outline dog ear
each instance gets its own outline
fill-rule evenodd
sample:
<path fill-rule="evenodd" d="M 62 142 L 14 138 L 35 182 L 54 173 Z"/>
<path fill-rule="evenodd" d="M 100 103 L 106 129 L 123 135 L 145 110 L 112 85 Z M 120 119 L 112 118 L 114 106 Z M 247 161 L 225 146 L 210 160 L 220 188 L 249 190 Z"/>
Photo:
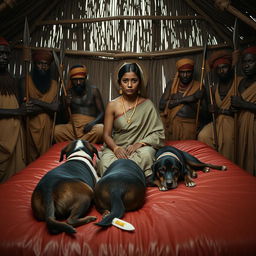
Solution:
<path fill-rule="evenodd" d="M 95 154 L 99 160 L 99 158 L 98 151 L 95 146 L 92 145 L 92 144 L 85 140 L 82 140 L 83 143 L 85 147 L 89 149 L 91 153 Z"/>
<path fill-rule="evenodd" d="M 69 150 L 71 143 L 70 143 L 67 145 L 61 150 L 59 162 L 63 161 L 64 158 L 64 154 L 65 156 L 66 154 Z"/>
<path fill-rule="evenodd" d="M 155 162 L 154 162 L 151 168 L 152 170 L 152 180 L 154 181 L 156 176 L 156 172 L 157 172 L 159 167 L 159 163 L 157 161 Z"/>

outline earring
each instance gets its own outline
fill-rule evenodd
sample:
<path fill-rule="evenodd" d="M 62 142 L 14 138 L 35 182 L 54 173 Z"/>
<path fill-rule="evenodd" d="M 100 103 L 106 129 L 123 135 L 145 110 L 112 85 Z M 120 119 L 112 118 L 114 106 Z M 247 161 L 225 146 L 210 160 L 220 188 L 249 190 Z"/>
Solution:
<path fill-rule="evenodd" d="M 121 96 L 123 92 L 122 91 L 122 90 L 120 86 L 119 93 Z"/>
<path fill-rule="evenodd" d="M 138 89 L 138 95 L 142 94 L 141 93 L 140 89 L 139 91 Z"/>

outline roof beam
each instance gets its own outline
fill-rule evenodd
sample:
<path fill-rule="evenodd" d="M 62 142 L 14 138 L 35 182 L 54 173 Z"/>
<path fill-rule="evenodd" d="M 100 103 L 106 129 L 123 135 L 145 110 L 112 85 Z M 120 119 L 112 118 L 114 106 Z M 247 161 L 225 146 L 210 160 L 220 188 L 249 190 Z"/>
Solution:
<path fill-rule="evenodd" d="M 226 10 L 230 13 L 244 22 L 248 25 L 252 27 L 252 28 L 256 30 L 256 22 L 254 22 L 254 21 L 243 14 L 238 10 L 230 4 L 230 1 L 226 0 L 225 1 L 215 0 L 215 4 L 219 9 L 223 11 Z"/>
<path fill-rule="evenodd" d="M 203 17 L 199 15 L 195 16 L 151 16 L 145 15 L 143 16 L 118 16 L 104 17 L 96 18 L 78 19 L 58 20 L 48 20 L 40 21 L 36 22 L 36 26 L 48 25 L 53 24 L 51 25 L 64 24 L 70 24 L 87 23 L 102 22 L 106 21 L 119 20 L 196 20 L 203 19 Z"/>
<path fill-rule="evenodd" d="M 232 46 L 232 40 L 227 36 L 226 35 L 208 15 L 192 1 L 190 0 L 184 0 L 190 7 L 200 15 L 204 17 L 205 21 L 206 21 L 211 25 L 213 30 L 226 42 L 230 45 Z"/>

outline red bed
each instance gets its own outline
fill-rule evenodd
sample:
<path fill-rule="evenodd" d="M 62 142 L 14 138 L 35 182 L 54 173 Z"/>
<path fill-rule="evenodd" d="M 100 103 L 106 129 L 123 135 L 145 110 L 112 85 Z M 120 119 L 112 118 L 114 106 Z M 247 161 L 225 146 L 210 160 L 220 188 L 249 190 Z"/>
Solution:
<path fill-rule="evenodd" d="M 64 144 L 56 144 L 43 156 L 31 164 L 4 184 L 0 185 L 0 255 L 22 255 L 26 256 L 35 255 L 46 256 L 65 255 L 69 256 L 82 255 L 96 255 L 137 256 L 156 255 L 162 256 L 181 255 L 197 256 L 202 255 L 210 256 L 214 255 L 218 256 L 229 255 L 256 255 L 256 179 L 226 159 L 209 147 L 199 141 L 177 141 L 170 144 L 188 152 L 204 161 L 228 166 L 228 171 L 224 172 L 213 170 L 209 173 L 199 172 L 196 180 L 197 186 L 193 188 L 188 188 L 182 183 L 177 189 L 161 193 L 157 188 L 147 188 L 146 202 L 143 208 L 137 211 L 126 213 L 123 219 L 135 225 L 135 231 L 131 233 L 119 229 L 113 226 L 104 231 L 92 223 L 77 228 L 77 232 L 73 237 L 64 233 L 57 235 L 48 234 L 45 223 L 36 221 L 33 217 L 30 205 L 31 193 L 41 177 L 48 171 L 58 165 L 59 153 Z M 93 206 L 89 214 L 102 218 Z"/>

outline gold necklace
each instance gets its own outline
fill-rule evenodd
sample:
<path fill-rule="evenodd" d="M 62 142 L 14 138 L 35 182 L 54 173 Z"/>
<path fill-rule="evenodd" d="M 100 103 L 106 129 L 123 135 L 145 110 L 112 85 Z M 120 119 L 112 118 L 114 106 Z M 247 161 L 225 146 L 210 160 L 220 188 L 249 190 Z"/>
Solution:
<path fill-rule="evenodd" d="M 126 111 L 127 112 L 125 109 L 124 99 L 122 95 L 122 101 L 124 116 L 126 120 L 126 121 L 129 125 L 131 122 L 131 120 L 136 110 L 136 108 L 138 104 L 138 102 L 139 96 L 137 96 L 136 102 L 132 113 L 131 113 L 130 117 L 127 117 Z M 130 107 L 129 109 L 131 109 Z"/>

